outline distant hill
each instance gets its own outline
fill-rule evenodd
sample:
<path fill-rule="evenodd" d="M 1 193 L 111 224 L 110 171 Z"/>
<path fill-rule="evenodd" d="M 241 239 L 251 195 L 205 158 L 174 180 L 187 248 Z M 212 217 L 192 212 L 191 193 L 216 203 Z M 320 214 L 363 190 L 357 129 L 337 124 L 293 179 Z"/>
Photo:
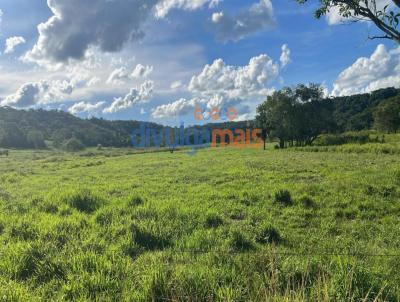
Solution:
<path fill-rule="evenodd" d="M 67 141 L 74 138 L 80 141 L 84 146 L 91 147 L 99 145 L 107 147 L 126 147 L 131 145 L 131 134 L 143 122 L 135 121 L 111 121 L 97 118 L 87 119 L 81 119 L 66 112 L 57 110 L 47 111 L 42 109 L 36 110 L 18 110 L 8 107 L 0 107 L 0 148 L 44 148 L 48 146 L 59 148 Z M 373 125 L 373 112 L 380 103 L 392 97 L 400 95 L 400 89 L 388 88 L 365 94 L 333 98 L 326 100 L 334 119 L 339 132 L 358 130 L 371 129 Z M 219 128 L 250 128 L 255 126 L 253 121 L 239 122 L 214 123 L 201 126 L 192 127 L 198 129 L 206 128 L 210 129 Z M 146 126 L 155 129 L 161 129 L 165 127 L 154 123 L 144 122 Z"/>

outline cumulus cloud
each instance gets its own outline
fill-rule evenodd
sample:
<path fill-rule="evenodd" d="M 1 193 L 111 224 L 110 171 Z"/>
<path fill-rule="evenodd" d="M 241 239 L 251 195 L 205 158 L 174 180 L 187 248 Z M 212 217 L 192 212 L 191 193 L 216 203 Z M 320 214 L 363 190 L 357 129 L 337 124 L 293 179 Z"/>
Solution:
<path fill-rule="evenodd" d="M 130 108 L 139 103 L 148 101 L 152 96 L 154 88 L 154 83 L 151 81 L 145 81 L 141 86 L 136 88 L 132 88 L 128 94 L 123 97 L 115 98 L 112 104 L 108 107 L 103 110 L 104 113 L 113 113 Z"/>
<path fill-rule="evenodd" d="M 66 80 L 44 80 L 36 82 L 29 82 L 24 84 L 13 94 L 9 95 L 0 101 L 0 106 L 10 106 L 18 108 L 28 108 L 37 105 L 41 105 L 63 101 L 67 97 L 71 95 L 76 88 L 86 84 L 85 80 L 78 76 L 76 76 Z"/>
<path fill-rule="evenodd" d="M 97 47 L 104 52 L 115 52 L 120 50 L 127 41 L 140 39 L 143 35 L 141 27 L 158 0 L 50 0 L 46 2 L 53 14 L 47 21 L 38 25 L 39 37 L 33 48 L 25 57 L 27 60 L 45 63 L 46 61 L 65 62 L 71 59 L 82 59 L 90 47 Z"/>
<path fill-rule="evenodd" d="M 208 109 L 235 106 L 251 100 L 259 100 L 270 94 L 274 90 L 267 87 L 267 84 L 270 83 L 278 77 L 281 67 L 279 62 L 275 62 L 265 54 L 251 58 L 249 64 L 244 66 L 232 66 L 228 65 L 221 59 L 217 59 L 210 65 L 206 65 L 198 75 L 193 76 L 188 86 L 188 91 L 194 96 L 188 99 L 182 98 L 174 102 L 159 106 L 153 109 L 152 114 L 153 118 L 161 118 L 174 117 L 187 114 L 199 105 L 206 106 Z M 287 54 L 288 48 L 283 47 Z"/>
<path fill-rule="evenodd" d="M 273 7 L 270 0 L 260 0 L 260 2 L 254 4 L 247 10 L 241 12 L 235 16 L 228 15 L 222 12 L 214 13 L 212 16 L 212 24 L 216 34 L 217 39 L 225 42 L 230 40 L 233 41 L 238 41 L 253 33 L 263 30 L 271 28 L 275 26 L 275 21 L 273 13 Z"/>
<path fill-rule="evenodd" d="M 218 5 L 221 0 L 162 0 L 156 5 L 155 9 L 156 13 L 155 12 L 156 17 L 160 18 L 164 18 L 172 9 L 174 9 L 195 10 L 203 7 L 208 4 L 209 7 L 212 8 Z"/>
<path fill-rule="evenodd" d="M 152 110 L 152 117 L 159 119 L 163 118 L 167 118 L 176 117 L 180 115 L 184 115 L 189 113 L 193 111 L 195 107 L 199 105 L 202 102 L 196 98 L 188 100 L 184 98 L 182 98 L 178 100 L 177 101 L 159 106 Z"/>
<path fill-rule="evenodd" d="M 8 96 L 0 102 L 1 106 L 9 106 L 23 108 L 33 106 L 41 101 L 40 97 L 47 93 L 49 87 L 47 82 L 41 81 L 43 82 L 27 83 L 21 86 L 16 92 L 16 93 Z"/>
<path fill-rule="evenodd" d="M 144 77 L 145 78 L 149 76 L 152 72 L 153 70 L 153 66 L 144 66 L 141 64 L 137 64 L 131 75 L 132 78 L 136 79 Z"/>
<path fill-rule="evenodd" d="M 189 86 L 189 91 L 208 97 L 216 94 L 223 95 L 232 99 L 239 98 L 243 99 L 253 95 L 262 94 L 267 83 L 275 79 L 279 73 L 279 63 L 274 62 L 269 56 L 264 54 L 251 58 L 249 64 L 245 66 L 232 66 L 228 65 L 221 59 L 217 59 L 210 65 L 206 65 L 200 74 L 192 77 Z"/>
<path fill-rule="evenodd" d="M 332 95 L 339 95 L 337 96 L 369 92 L 375 90 L 392 86 L 396 87 L 400 87 L 400 47 L 388 51 L 384 45 L 380 44 L 369 58 L 367 57 L 358 58 L 355 63 L 343 71 L 334 82 Z"/>
<path fill-rule="evenodd" d="M 10 37 L 6 39 L 5 48 L 4 53 L 7 54 L 13 53 L 16 46 L 26 43 L 25 39 L 23 37 L 19 36 L 13 36 L 15 37 Z"/>
<path fill-rule="evenodd" d="M 288 46 L 287 44 L 284 44 L 281 49 L 282 49 L 282 52 L 280 57 L 281 67 L 284 67 L 289 64 L 291 60 L 290 55 L 291 55 L 291 51 Z"/>
<path fill-rule="evenodd" d="M 112 72 L 108 78 L 106 83 L 109 84 L 122 84 L 128 80 L 133 79 L 145 78 L 149 76 L 152 72 L 153 70 L 153 66 L 145 66 L 141 64 L 137 64 L 133 71 L 131 72 L 128 71 L 127 67 L 123 66 L 118 68 L 113 71 Z"/>
<path fill-rule="evenodd" d="M 72 114 L 90 113 L 91 114 L 96 113 L 101 111 L 101 110 L 104 106 L 105 102 L 99 102 L 93 103 L 83 102 L 84 101 L 76 103 L 67 110 Z"/>
<path fill-rule="evenodd" d="M 38 25 L 39 37 L 33 48 L 24 56 L 25 61 L 37 63 L 49 67 L 53 62 L 65 63 L 71 60 L 82 60 L 90 49 L 95 48 L 103 52 L 111 53 L 120 51 L 127 42 L 141 39 L 144 35 L 142 27 L 145 22 L 153 13 L 158 17 L 165 17 L 171 9 L 195 10 L 207 5 L 214 7 L 220 0 L 48 0 L 47 4 L 52 13 L 51 17 L 45 22 Z"/>
<path fill-rule="evenodd" d="M 123 66 L 123 67 L 118 68 L 113 71 L 108 78 L 106 83 L 109 84 L 120 84 L 124 83 L 128 78 L 129 80 L 129 73 L 126 67 Z"/>

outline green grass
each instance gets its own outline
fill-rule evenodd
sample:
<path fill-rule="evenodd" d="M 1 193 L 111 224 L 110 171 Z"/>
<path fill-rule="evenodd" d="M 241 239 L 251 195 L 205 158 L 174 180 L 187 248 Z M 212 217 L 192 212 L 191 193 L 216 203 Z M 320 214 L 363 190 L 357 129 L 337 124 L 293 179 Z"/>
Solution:
<path fill-rule="evenodd" d="M 0 157 L 0 301 L 94 300 L 103 301 L 372 301 L 400 301 L 400 258 L 383 256 L 400 254 L 400 159 L 396 153 L 376 152 L 368 144 L 360 146 L 364 152 L 338 152 L 343 146 L 311 153 L 309 148 L 276 151 L 220 149 L 201 150 L 194 156 L 188 156 L 185 152 L 136 154 L 129 150 L 91 150 L 75 154 L 51 152 L 11 151 L 9 158 Z"/>

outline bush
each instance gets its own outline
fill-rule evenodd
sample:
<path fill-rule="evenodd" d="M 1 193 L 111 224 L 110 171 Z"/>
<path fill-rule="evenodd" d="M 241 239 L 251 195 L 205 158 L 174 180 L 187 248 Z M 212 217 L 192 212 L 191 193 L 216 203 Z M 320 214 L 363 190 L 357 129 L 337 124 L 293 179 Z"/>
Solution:
<path fill-rule="evenodd" d="M 331 146 L 349 144 L 353 143 L 356 144 L 365 144 L 371 142 L 376 142 L 374 143 L 380 142 L 378 137 L 372 139 L 371 140 L 369 132 L 363 131 L 359 132 L 348 132 L 341 134 L 326 134 L 322 135 L 316 140 L 315 145 L 320 146 Z"/>
<path fill-rule="evenodd" d="M 223 224 L 223 219 L 217 213 L 209 212 L 211 213 L 207 213 L 205 222 L 205 226 L 209 228 L 216 228 Z"/>
<path fill-rule="evenodd" d="M 293 204 L 293 201 L 290 192 L 286 190 L 281 190 L 275 193 L 275 202 L 283 205 L 288 206 Z"/>
<path fill-rule="evenodd" d="M 81 151 L 85 149 L 85 146 L 79 140 L 75 138 L 72 138 L 64 142 L 63 147 L 64 150 L 70 152 L 76 152 Z"/>
<path fill-rule="evenodd" d="M 256 236 L 256 240 L 258 243 L 265 244 L 269 244 L 273 243 L 277 244 L 281 242 L 282 239 L 280 234 L 278 230 L 273 226 L 269 224 L 262 226 L 260 230 Z"/>
<path fill-rule="evenodd" d="M 90 191 L 86 190 L 82 190 L 68 195 L 62 197 L 62 201 L 65 203 L 81 212 L 90 213 L 94 212 L 95 211 L 99 208 L 100 208 L 103 203 L 103 201 L 97 196 L 93 195 Z"/>

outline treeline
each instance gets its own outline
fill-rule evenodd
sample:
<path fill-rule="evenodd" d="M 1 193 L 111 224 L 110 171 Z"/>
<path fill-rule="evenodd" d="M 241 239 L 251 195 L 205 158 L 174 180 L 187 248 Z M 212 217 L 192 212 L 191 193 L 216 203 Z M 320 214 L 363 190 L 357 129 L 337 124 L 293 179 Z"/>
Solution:
<path fill-rule="evenodd" d="M 396 132 L 400 127 L 400 89 L 390 88 L 378 90 L 371 93 L 342 97 L 330 98 L 324 98 L 323 88 L 315 83 L 308 85 L 299 85 L 293 89 L 288 87 L 276 92 L 257 108 L 257 115 L 256 119 L 257 125 L 263 129 L 264 139 L 268 137 L 278 139 L 280 148 L 287 146 L 298 146 L 311 145 L 320 134 L 327 133 L 341 133 L 349 131 L 355 131 L 375 129 L 385 132 Z"/>
<path fill-rule="evenodd" d="M 251 121 L 216 123 L 193 127 L 185 130 L 208 128 L 211 132 L 214 129 L 242 129 L 258 127 L 265 129 L 264 136 L 279 138 L 281 147 L 288 144 L 299 145 L 309 145 L 322 133 L 339 133 L 350 131 L 368 130 L 375 127 L 379 130 L 393 132 L 399 130 L 400 89 L 389 88 L 376 91 L 369 94 L 363 94 L 344 97 L 324 99 L 321 86 L 312 84 L 307 86 L 300 85 L 294 88 L 286 88 L 276 92 L 265 102 L 258 107 L 256 121 Z M 0 107 L 0 148 L 35 148 L 39 149 L 50 147 L 72 149 L 101 146 L 108 147 L 126 147 L 131 146 L 132 132 L 144 124 L 149 128 L 162 130 L 164 126 L 153 123 L 134 121 L 111 121 L 97 118 L 87 119 L 81 119 L 63 111 L 29 110 L 18 110 L 8 107 Z"/>

